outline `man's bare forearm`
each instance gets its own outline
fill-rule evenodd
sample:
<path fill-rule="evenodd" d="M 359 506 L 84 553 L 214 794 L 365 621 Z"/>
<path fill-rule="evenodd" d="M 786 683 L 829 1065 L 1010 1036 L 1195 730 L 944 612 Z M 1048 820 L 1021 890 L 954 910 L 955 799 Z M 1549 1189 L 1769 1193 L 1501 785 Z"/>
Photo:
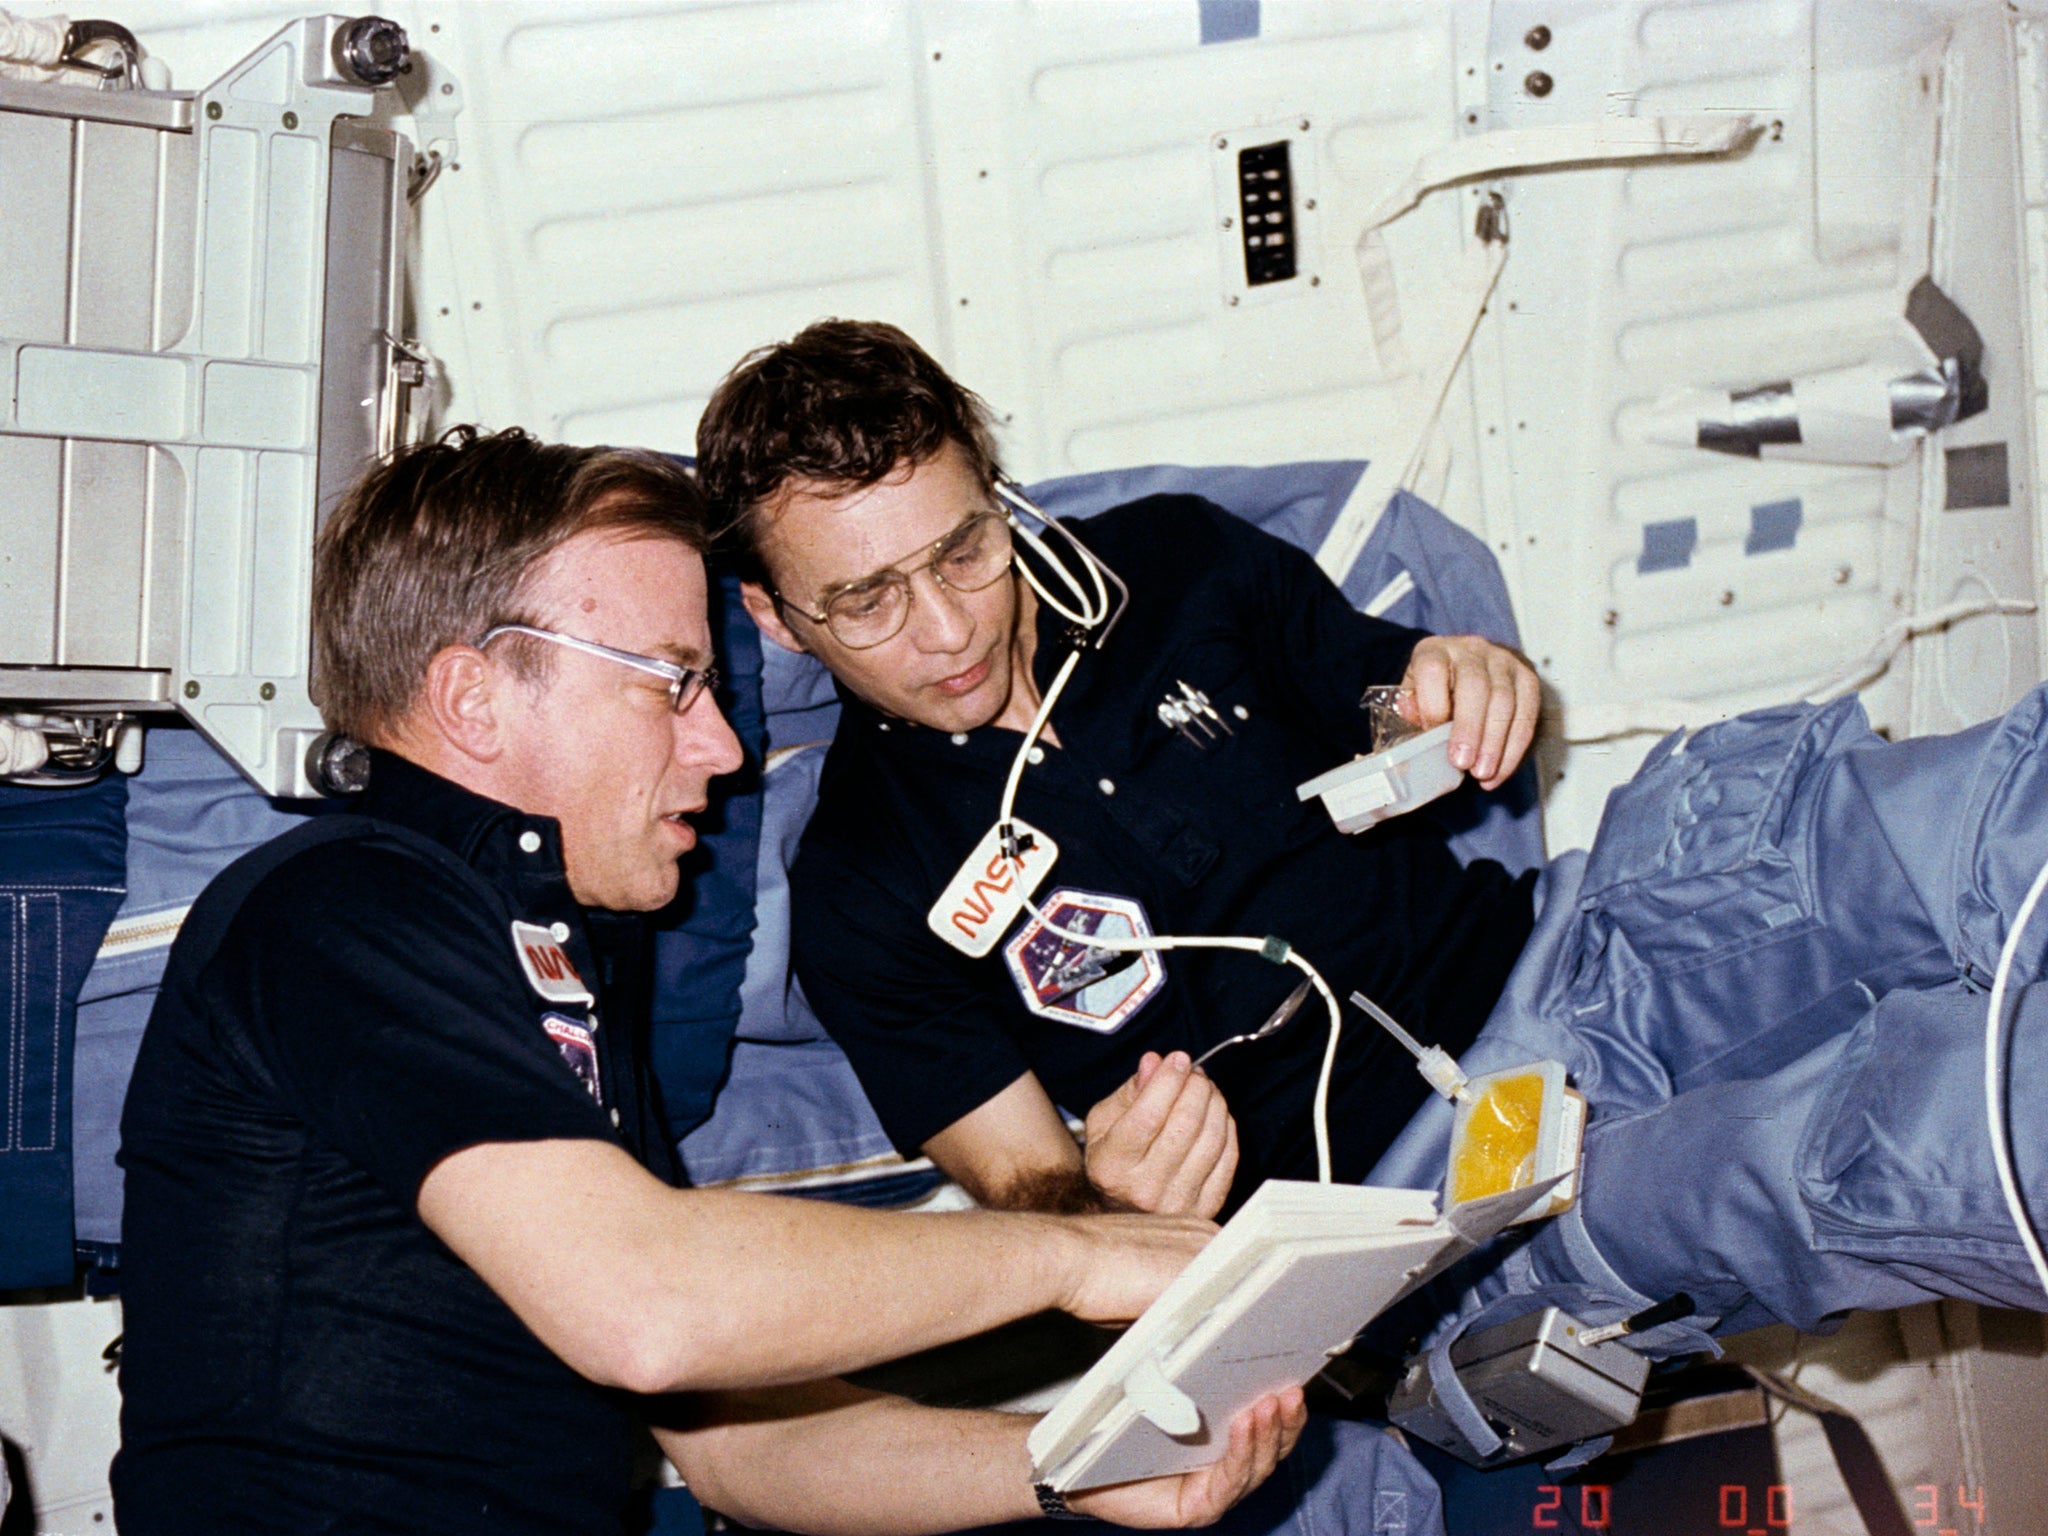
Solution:
<path fill-rule="evenodd" d="M 803 1382 L 900 1357 L 1040 1311 L 1069 1307 L 1080 1244 L 1068 1225 L 1017 1214 L 966 1212 L 903 1215 L 811 1201 L 709 1191 L 676 1193 L 671 1260 L 654 1279 L 664 1293 L 654 1308 L 687 1322 L 685 1381 L 696 1389 Z"/>
<path fill-rule="evenodd" d="M 665 1399 L 653 1405 L 657 1437 L 702 1503 L 736 1519 L 811 1536 L 913 1536 L 1012 1521 L 1038 1513 L 1026 1438 L 1033 1420 L 1023 1415 L 929 1408 L 834 1381 L 703 1398 Z M 1209 1524 L 1265 1479 L 1291 1450 L 1307 1418 L 1300 1391 L 1292 1388 L 1252 1404 L 1231 1421 L 1215 1463 L 1192 1472 L 1130 1482 L 1073 1496 L 1073 1509 L 1104 1521 L 1141 1528 L 1182 1528 Z"/>
<path fill-rule="evenodd" d="M 693 1400 L 674 1428 L 656 1428 L 656 1437 L 702 1504 L 744 1523 L 809 1536 L 912 1536 L 999 1524 L 1037 1514 L 1025 1442 L 1032 1418 L 1004 1413 L 934 1409 L 834 1381 Z"/>
<path fill-rule="evenodd" d="M 428 1223 L 563 1360 L 594 1380 L 647 1393 L 776 1385 L 832 1376 L 945 1343 L 1038 1311 L 1058 1308 L 1106 1322 L 1135 1316 L 1207 1240 L 1206 1222 L 1142 1217 L 1071 1218 L 986 1212 L 911 1215 L 763 1195 L 668 1189 L 612 1145 L 558 1141 L 470 1148 L 441 1164 L 422 1186 L 419 1210 Z"/>

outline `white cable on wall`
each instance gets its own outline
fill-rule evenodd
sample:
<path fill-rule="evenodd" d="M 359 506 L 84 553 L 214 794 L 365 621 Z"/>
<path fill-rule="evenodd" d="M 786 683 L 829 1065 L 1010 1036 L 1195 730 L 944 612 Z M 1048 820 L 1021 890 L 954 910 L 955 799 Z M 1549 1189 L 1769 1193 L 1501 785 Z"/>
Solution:
<path fill-rule="evenodd" d="M 2035 613 L 2037 605 L 2028 600 L 1992 598 L 1960 600 L 1904 617 L 1891 624 L 1861 657 L 1810 685 L 1793 691 L 1793 696 L 1808 704 L 1823 704 L 1860 689 L 1881 676 L 1911 641 L 1969 619 L 1987 615 L 2021 616 Z M 1607 741 L 1627 736 L 1696 728 L 1726 718 L 1727 712 L 1694 700 L 1654 699 L 1621 703 L 1566 705 L 1561 739 L 1569 746 Z"/>
<path fill-rule="evenodd" d="M 1763 131 L 1752 114 L 1689 114 L 1641 118 L 1603 117 L 1595 120 L 1497 131 L 1457 139 L 1421 159 L 1405 181 L 1368 214 L 1354 251 L 1378 360 L 1387 377 L 1413 380 L 1403 421 L 1389 437 L 1391 451 L 1372 457 L 1317 551 L 1317 563 L 1341 587 L 1389 499 L 1399 489 L 1412 486 L 1451 384 L 1471 344 L 1506 260 L 1507 232 L 1498 205 L 1481 227 L 1481 244 L 1451 300 L 1460 316 L 1446 354 L 1427 370 L 1416 369 L 1406 349 L 1393 264 L 1381 231 L 1434 192 L 1457 185 L 1526 173 L 1631 160 L 1714 157 L 1745 149 Z"/>

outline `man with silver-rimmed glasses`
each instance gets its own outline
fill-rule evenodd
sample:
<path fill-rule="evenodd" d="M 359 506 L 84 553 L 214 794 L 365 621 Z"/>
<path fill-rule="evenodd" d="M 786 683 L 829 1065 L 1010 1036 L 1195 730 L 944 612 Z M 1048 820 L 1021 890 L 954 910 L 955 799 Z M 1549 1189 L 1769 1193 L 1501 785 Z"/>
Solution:
<path fill-rule="evenodd" d="M 126 1102 L 122 1448 L 113 1471 L 118 1520 L 129 1534 L 304 1531 L 622 1532 L 643 1420 L 706 1503 L 755 1524 L 797 1530 L 937 1531 L 1065 1511 L 1058 1495 L 1032 1487 L 1023 1416 L 931 1410 L 833 1378 L 1050 1307 L 1105 1321 L 1134 1317 L 1208 1239 L 1207 1223 L 1171 1217 L 908 1216 L 731 1192 L 680 1190 L 638 1039 L 640 915 L 670 901 L 712 778 L 738 768 L 742 753 L 715 700 L 700 506 L 693 482 L 669 459 L 461 430 L 372 470 L 321 532 L 313 581 L 318 692 L 329 725 L 370 745 L 369 784 L 349 814 L 322 817 L 239 860 L 196 903 L 173 952 Z M 1303 1424 L 1298 1393 L 1247 1409 L 1213 1468 L 1074 1497 L 1075 1509 L 1116 1522 L 1165 1526 L 1210 1522 L 1269 1474 Z"/>

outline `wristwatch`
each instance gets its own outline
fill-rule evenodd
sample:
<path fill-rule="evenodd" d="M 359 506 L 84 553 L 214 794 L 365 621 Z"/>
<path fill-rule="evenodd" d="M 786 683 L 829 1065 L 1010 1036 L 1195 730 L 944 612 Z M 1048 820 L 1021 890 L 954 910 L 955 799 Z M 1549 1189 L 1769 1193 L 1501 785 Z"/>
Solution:
<path fill-rule="evenodd" d="M 1042 1482 L 1035 1482 L 1032 1488 L 1042 1514 L 1051 1520 L 1086 1521 L 1094 1518 L 1072 1509 L 1063 1493 Z"/>

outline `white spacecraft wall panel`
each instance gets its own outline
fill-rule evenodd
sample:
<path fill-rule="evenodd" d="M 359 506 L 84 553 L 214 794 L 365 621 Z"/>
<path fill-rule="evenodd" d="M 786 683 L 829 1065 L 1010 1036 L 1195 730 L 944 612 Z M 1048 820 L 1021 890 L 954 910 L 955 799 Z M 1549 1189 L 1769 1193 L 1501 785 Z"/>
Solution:
<path fill-rule="evenodd" d="M 1256 38 L 1203 43 L 1198 5 L 1042 4 L 1010 8 L 932 7 L 930 29 L 954 32 L 932 66 L 951 318 L 958 361 L 1014 419 L 1011 453 L 1024 473 L 1056 473 L 1150 462 L 1223 463 L 1366 456 L 1387 450 L 1392 401 L 1372 346 L 1349 247 L 1363 213 L 1454 131 L 1451 10 L 1438 4 L 1263 5 Z M 1256 290 L 1246 288 L 1233 187 L 1239 150 L 1282 140 L 1290 147 L 1300 275 Z M 984 157 L 945 159 L 953 127 L 975 117 Z M 1417 227 L 1455 247 L 1449 208 L 1434 208 Z"/>
<path fill-rule="evenodd" d="M 1941 80 L 1941 136 L 1930 268 L 1937 282 L 1962 305 L 1984 336 L 1987 411 L 1942 431 L 1924 456 L 1913 604 L 1919 610 L 1990 598 L 2038 600 L 2032 440 L 2035 432 L 2026 314 L 2048 273 L 2027 265 L 2023 229 L 2022 117 L 2016 93 L 2027 65 L 2017 56 L 2015 19 L 1990 7 L 1957 14 Z M 1913 735 L 1953 730 L 2001 711 L 2041 677 L 2038 616 L 2018 613 L 1958 624 L 1915 646 L 1909 658 L 1910 710 L 1903 724 Z"/>
<path fill-rule="evenodd" d="M 2048 485 L 2048 15 L 2035 14 L 2014 22 L 2017 139 L 2019 148 L 2027 325 L 2025 335 L 2033 424 L 2034 486 Z M 2035 505 L 2032 510 L 2031 528 L 2037 551 L 2048 538 L 2048 507 Z M 2048 613 L 2041 615 L 2036 624 L 2037 645 L 2048 645 Z M 2045 590 L 2037 571 L 2032 595 L 2041 597 Z"/>
<path fill-rule="evenodd" d="M 1745 111 L 1771 124 L 1763 143 L 1731 162 L 1553 174 L 1505 182 L 1515 240 L 1500 296 L 1450 411 L 1450 514 L 1489 536 L 1505 561 L 1530 643 L 1567 702 L 1684 699 L 1729 708 L 1776 697 L 1861 650 L 1901 611 L 1932 599 L 1918 579 L 1949 557 L 1927 543 L 1920 472 L 1742 461 L 1644 443 L 1639 421 L 1650 402 L 1679 385 L 1743 386 L 1883 355 L 1905 285 L 1930 266 L 1909 73 L 1913 53 L 1954 24 L 1953 8 L 1897 4 L 1851 28 L 1806 0 L 1690 0 L 1588 7 L 1264 3 L 1253 36 L 1204 43 L 1198 3 L 864 5 L 851 0 L 763 0 L 739 6 L 420 5 L 395 10 L 445 70 L 459 153 L 428 200 L 419 323 L 452 370 L 452 413 L 561 435 L 687 449 L 708 388 L 739 353 L 827 313 L 881 315 L 921 335 L 1007 418 L 1008 460 L 1024 476 L 1152 461 L 1258 462 L 1385 451 L 1395 403 L 1370 342 L 1349 248 L 1360 216 L 1427 151 L 1458 134 L 1628 112 Z M 1246 289 L 1216 164 L 1268 137 L 1289 141 L 1297 183 L 1301 276 L 1261 291 Z M 1392 229 L 1412 352 L 1428 357 L 1446 307 L 1437 277 L 1463 241 L 1474 192 L 1436 197 Z M 159 49 L 230 48 L 281 13 L 279 6 L 157 6 Z M 1903 667 L 1873 702 L 1901 726 L 1922 723 Z M 1683 562 L 1645 559 L 1652 524 L 1687 528 Z M 1758 510 L 1796 508 L 1791 539 L 1758 539 Z M 1524 42 L 1537 19 L 1553 32 L 1545 50 Z"/>
<path fill-rule="evenodd" d="M 742 352 L 828 314 L 886 316 L 929 338 L 937 280 L 912 16 L 901 7 L 840 0 L 819 4 L 769 2 L 744 7 L 648 6 L 572 13 L 545 4 L 422 8 L 415 41 L 443 58 L 461 83 L 460 158 L 434 191 L 418 307 L 427 343 L 450 359 L 456 416 L 525 423 L 554 436 L 688 450 L 709 389 Z"/>
<path fill-rule="evenodd" d="M 1540 56 L 1521 41 L 1534 7 L 1497 7 L 1490 44 L 1493 122 L 1507 128 L 1597 115 L 1621 105 L 1636 115 L 1743 110 L 1769 125 L 1751 152 L 1713 165 L 1658 165 L 1522 178 L 1507 186 L 1513 250 L 1476 358 L 1486 529 L 1507 568 L 1527 643 L 1567 706 L 1683 701 L 1709 714 L 1787 699 L 1862 654 L 1896 618 L 1952 596 L 1920 580 L 1935 560 L 1976 559 L 2005 567 L 2001 591 L 2023 597 L 2032 580 L 2028 546 L 1958 556 L 1972 534 L 1961 519 L 1926 527 L 1920 455 L 1890 470 L 1739 458 L 1646 442 L 1640 427 L 1653 401 L 1682 386 L 1732 390 L 1893 357 L 1905 290 L 1930 267 L 1929 224 L 1937 134 L 1958 132 L 1938 67 L 1924 92 L 1915 56 L 1949 32 L 1952 10 L 1928 6 L 1821 8 L 1800 0 L 1693 0 L 1560 10 Z M 1650 737 L 1572 751 L 1545 812 L 1553 848 L 1585 842 L 1610 787 L 1633 769 Z M 1913 704 L 1910 660 L 1867 694 L 1874 716 L 1898 731 L 1934 724 Z M 1979 275 L 1935 267 L 1935 275 L 1982 323 L 1995 349 L 1999 302 Z M 1948 72 L 2000 66 L 1993 35 L 1952 48 Z M 2014 242 L 1995 228 L 1978 232 L 1977 268 L 2003 260 L 2010 290 Z M 2037 674 L 2030 635 L 2021 635 L 2013 686 L 1974 712 L 1996 708 Z M 2008 340 L 1992 393 L 2010 404 L 2015 370 Z M 1538 66 L 1555 84 L 1540 100 L 1520 84 Z M 2002 620 L 1979 620 L 1996 648 Z"/>
<path fill-rule="evenodd" d="M 1916 459 L 1888 470 L 1744 460 L 1646 443 L 1640 425 L 1651 402 L 1680 386 L 1740 387 L 1887 355 L 1905 287 L 1931 266 L 1993 333 L 2006 318 L 1979 269 L 2016 267 L 2017 232 L 1928 248 L 1933 130 L 1970 156 L 1996 135 L 1997 7 L 1954 45 L 1931 93 L 1915 90 L 1916 55 L 1958 25 L 1953 5 L 1834 6 L 1838 0 L 1651 0 L 1599 6 L 1264 1 L 1246 35 L 1203 38 L 1216 9 L 1185 0 L 1093 4 L 757 0 L 743 5 L 397 5 L 433 70 L 426 108 L 451 126 L 449 165 L 425 205 L 417 322 L 451 369 L 450 418 L 524 423 L 546 434 L 687 450 L 709 388 L 740 353 L 828 313 L 892 318 L 931 344 L 1004 417 L 1008 463 L 1024 477 L 1147 462 L 1263 462 L 1388 452 L 1398 402 L 1371 344 L 1350 248 L 1360 219 L 1428 151 L 1462 134 L 1619 114 L 1745 111 L 1769 125 L 1762 142 L 1729 162 L 1554 173 L 1504 181 L 1513 238 L 1503 285 L 1448 409 L 1446 511 L 1490 540 L 1503 559 L 1530 646 L 1567 707 L 1685 701 L 1711 711 L 1775 700 L 1862 651 L 1897 616 L 2030 568 L 2031 424 L 1985 423 L 1984 432 L 2017 442 L 2014 509 L 1947 513 Z M 1870 699 L 1895 729 L 1930 728 L 1992 707 L 2038 669 L 2028 625 L 1993 622 L 1920 647 Z M 1299 276 L 1247 288 L 1226 173 L 1242 146 L 1286 140 L 1296 183 Z M 1391 229 L 1411 354 L 1430 358 L 1452 311 L 1442 284 L 1488 185 L 1437 195 Z M 284 6 L 142 0 L 133 17 L 191 79 L 248 46 Z M 1584 840 L 1604 792 L 1648 743 L 1641 737 L 1571 755 L 1550 812 L 1554 845 Z M 1999 356 L 1993 411 L 2026 404 L 2018 358 Z M 1984 210 L 1952 183 L 1936 206 L 1974 232 Z M 2038 69 L 2013 110 L 2038 115 Z M 1680 555 L 1652 550 L 1660 526 L 1679 534 Z M 2039 198 L 2026 226 L 2048 248 Z"/>
<path fill-rule="evenodd" d="M 1450 10 L 1436 3 L 1265 4 L 1258 37 L 1204 45 L 1196 3 L 866 5 L 858 0 L 764 0 L 739 7 L 681 6 L 570 13 L 549 6 L 427 7 L 403 15 L 461 83 L 460 158 L 428 203 L 419 320 L 428 343 L 451 361 L 453 417 L 522 422 L 565 437 L 688 449 L 708 390 L 741 353 L 825 315 L 885 317 L 917 334 L 1007 417 L 1009 466 L 1024 477 L 1142 462 L 1265 462 L 1377 452 L 1388 402 L 1350 263 L 1352 225 L 1453 123 Z M 1218 140 L 1245 130 L 1293 145 L 1302 275 L 1270 294 L 1246 292 L 1237 234 L 1219 229 Z M 1457 214 L 1446 207 L 1417 217 L 1418 249 L 1455 247 Z"/>

